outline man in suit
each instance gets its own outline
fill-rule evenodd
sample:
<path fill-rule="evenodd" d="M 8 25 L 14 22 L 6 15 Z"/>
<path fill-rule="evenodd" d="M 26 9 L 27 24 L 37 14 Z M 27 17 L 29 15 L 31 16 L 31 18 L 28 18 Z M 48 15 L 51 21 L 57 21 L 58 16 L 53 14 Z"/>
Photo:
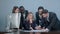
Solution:
<path fill-rule="evenodd" d="M 26 9 L 22 6 L 19 7 L 19 9 L 21 14 L 21 18 L 20 21 L 21 19 L 20 25 L 20 29 L 22 29 L 23 25 L 24 27 L 23 23 L 26 18 L 28 14 L 28 10 L 24 10 Z"/>
<path fill-rule="evenodd" d="M 49 30 L 53 31 L 56 30 L 60 30 L 60 26 L 59 28 L 60 24 L 60 23 L 55 13 L 51 12 L 48 12 L 48 10 L 44 10 L 43 14 L 42 15 L 44 19 L 44 27 Z"/>
<path fill-rule="evenodd" d="M 42 15 L 42 11 L 43 13 L 44 9 L 41 5 L 39 8 L 38 6 L 38 12 L 36 12 L 36 24 L 40 27 L 42 27 L 43 20 Z"/>

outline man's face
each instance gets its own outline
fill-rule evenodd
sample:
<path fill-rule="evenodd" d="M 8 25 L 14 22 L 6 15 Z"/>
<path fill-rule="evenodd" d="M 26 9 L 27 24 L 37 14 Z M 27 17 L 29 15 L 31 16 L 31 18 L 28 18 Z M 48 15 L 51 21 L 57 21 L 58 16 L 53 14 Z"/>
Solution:
<path fill-rule="evenodd" d="M 23 9 L 25 8 L 21 8 L 21 11 L 25 10 Z"/>
<path fill-rule="evenodd" d="M 40 9 L 38 10 L 39 14 L 42 14 L 43 10 L 44 9 Z"/>
<path fill-rule="evenodd" d="M 48 17 L 48 13 L 44 13 L 43 15 L 42 13 L 43 18 L 47 18 Z"/>

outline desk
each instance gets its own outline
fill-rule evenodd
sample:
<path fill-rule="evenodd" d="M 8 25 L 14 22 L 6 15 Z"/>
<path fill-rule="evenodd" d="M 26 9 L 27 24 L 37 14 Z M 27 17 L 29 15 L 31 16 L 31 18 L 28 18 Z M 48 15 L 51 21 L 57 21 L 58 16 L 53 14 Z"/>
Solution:
<path fill-rule="evenodd" d="M 6 32 L 0 32 L 0 34 L 32 34 L 33 32 L 33 34 L 37 33 L 42 34 L 60 34 L 60 31 L 56 31 L 46 32 L 41 32 L 41 29 L 40 31 L 38 30 L 26 31 L 28 30 L 18 30 L 18 31 Z"/>
<path fill-rule="evenodd" d="M 43 30 L 20 30 L 18 31 L 25 32 L 49 32 L 46 30 L 41 29 Z"/>

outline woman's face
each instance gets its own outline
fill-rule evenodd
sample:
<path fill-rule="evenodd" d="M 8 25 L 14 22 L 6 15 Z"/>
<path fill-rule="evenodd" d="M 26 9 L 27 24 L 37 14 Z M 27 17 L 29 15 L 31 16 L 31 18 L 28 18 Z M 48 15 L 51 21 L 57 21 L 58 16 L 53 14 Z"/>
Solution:
<path fill-rule="evenodd" d="M 33 17 L 32 13 L 31 15 L 30 13 L 28 16 L 28 19 L 32 19 Z"/>
<path fill-rule="evenodd" d="M 19 11 L 18 7 L 15 11 L 15 13 L 18 13 Z"/>

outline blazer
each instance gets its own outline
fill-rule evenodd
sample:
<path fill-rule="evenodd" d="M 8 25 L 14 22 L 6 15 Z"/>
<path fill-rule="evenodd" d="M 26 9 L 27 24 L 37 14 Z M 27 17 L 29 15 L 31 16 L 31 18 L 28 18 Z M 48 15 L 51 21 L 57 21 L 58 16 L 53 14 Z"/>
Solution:
<path fill-rule="evenodd" d="M 31 30 L 30 27 L 31 24 L 31 26 L 35 31 L 36 29 L 35 28 L 37 25 L 35 21 L 32 21 L 34 22 L 30 24 L 29 22 L 30 21 L 25 21 L 24 24 L 24 30 Z"/>
<path fill-rule="evenodd" d="M 39 13 L 37 11 L 35 17 L 36 15 L 36 23 L 39 27 L 39 24 L 42 28 L 43 27 L 43 23 L 44 23 L 43 17 L 41 18 L 39 17 Z"/>
<path fill-rule="evenodd" d="M 20 19 L 21 15 L 20 13 L 15 14 L 15 13 L 10 14 L 12 15 L 8 15 L 7 20 L 7 24 L 6 29 L 9 30 L 11 28 L 19 28 L 20 23 Z"/>
<path fill-rule="evenodd" d="M 22 29 L 23 25 L 24 27 L 23 23 L 26 18 L 28 14 L 28 11 L 26 10 L 22 13 L 20 14 L 23 14 L 23 18 L 22 16 L 20 22 L 21 20 L 20 24 L 20 27 L 18 28 Z"/>
<path fill-rule="evenodd" d="M 45 22 L 45 25 L 44 26 L 50 30 L 60 30 L 60 26 L 59 28 L 60 24 L 59 19 L 57 17 L 55 13 L 51 12 L 49 12 L 49 19 L 48 17 L 49 21 L 45 20 L 44 24 Z"/>

